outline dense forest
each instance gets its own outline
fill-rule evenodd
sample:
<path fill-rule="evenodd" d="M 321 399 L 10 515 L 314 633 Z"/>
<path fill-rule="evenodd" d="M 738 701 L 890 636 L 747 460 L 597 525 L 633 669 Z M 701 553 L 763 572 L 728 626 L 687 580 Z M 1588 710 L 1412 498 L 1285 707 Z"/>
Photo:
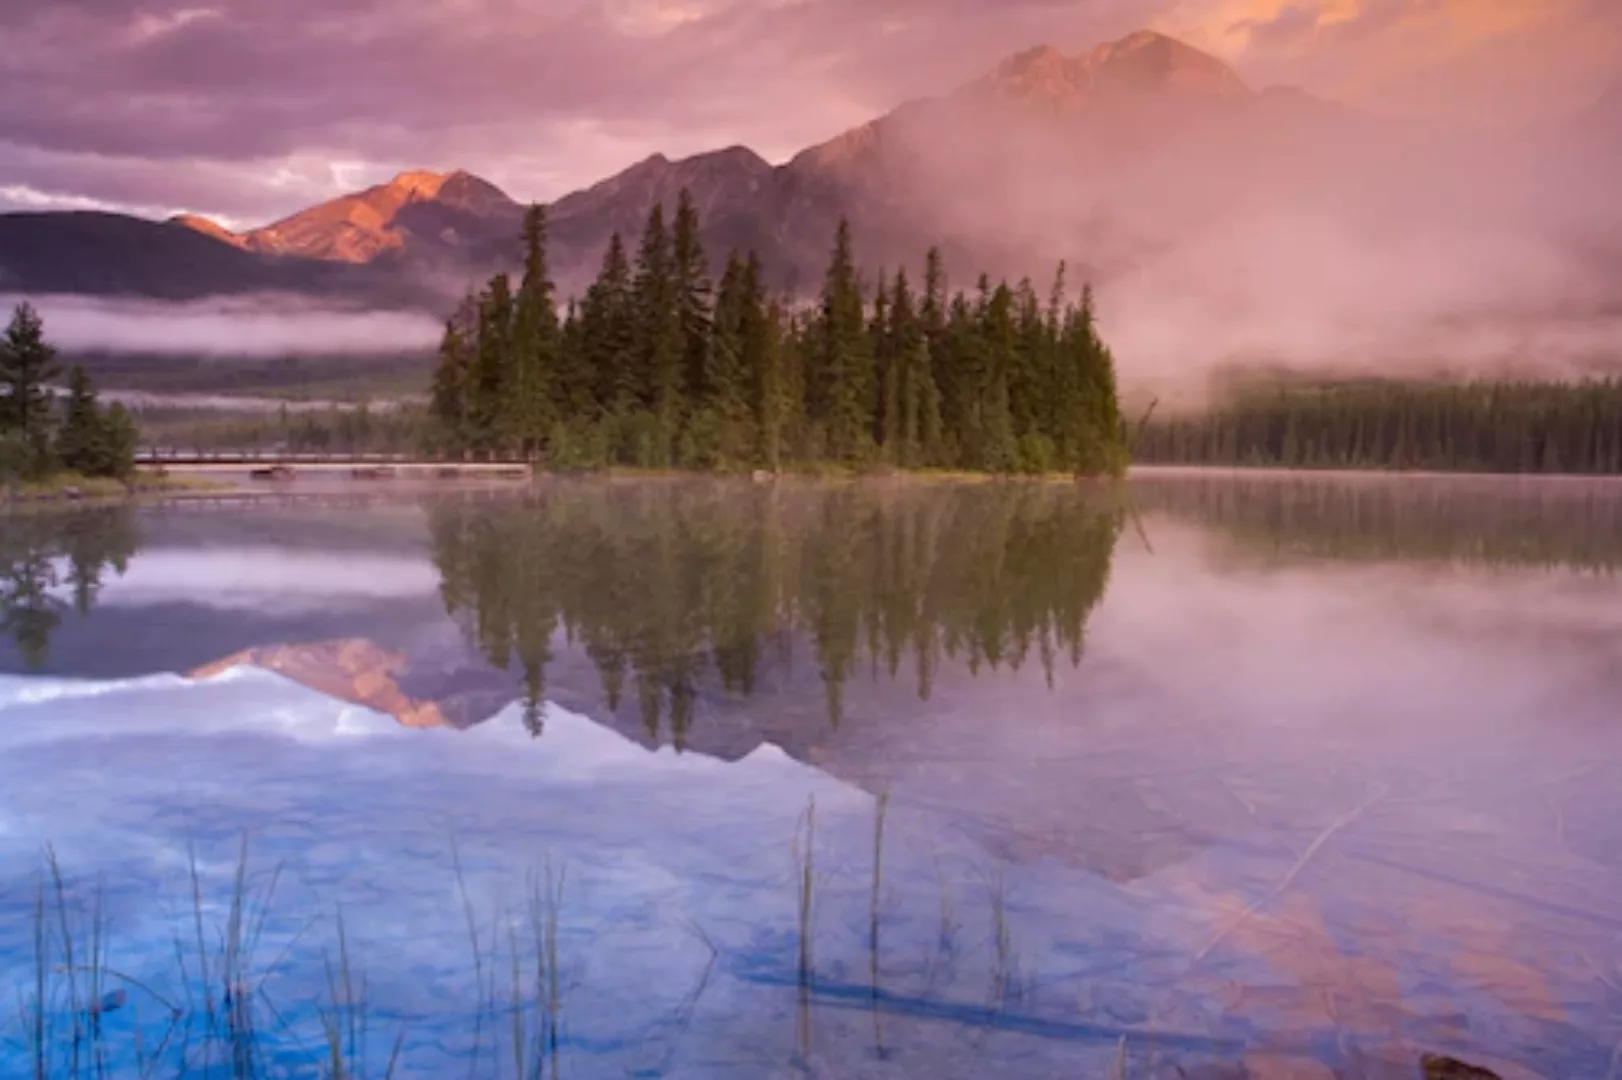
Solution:
<path fill-rule="evenodd" d="M 1622 474 L 1622 381 L 1610 379 L 1566 383 L 1491 381 L 1461 382 L 1374 380 L 1322 385 L 1284 383 L 1240 391 L 1206 412 L 1151 420 L 1133 435 L 1133 460 L 1143 463 L 1535 473 Z"/>
<path fill-rule="evenodd" d="M 1124 515 L 1118 506 L 1047 485 L 970 485 L 948 491 L 910 486 L 809 489 L 725 486 L 701 480 L 588 486 L 564 479 L 522 500 L 438 502 L 431 504 L 432 548 L 446 608 L 494 667 L 517 670 L 531 728 L 537 734 L 557 630 L 581 646 L 598 670 L 605 706 L 618 712 L 623 698 L 638 710 L 650 738 L 685 746 L 705 686 L 741 695 L 753 692 L 769 665 L 779 671 L 809 649 L 833 724 L 845 717 L 845 684 L 868 670 L 910 679 L 924 699 L 948 660 L 975 672 L 1039 660 L 1050 681 L 1060 662 L 1080 663 L 1090 614 L 1103 597 Z"/>
<path fill-rule="evenodd" d="M 716 283 L 699 239 L 697 210 L 684 191 L 668 225 L 665 206 L 653 206 L 634 255 L 618 233 L 610 240 L 599 275 L 581 299 L 559 306 L 548 270 L 546 209 L 531 208 L 523 232 L 525 262 L 519 282 L 498 274 L 447 322 L 433 384 L 432 403 L 440 452 L 531 456 L 555 468 L 587 468 L 613 464 L 717 470 L 815 465 L 929 467 L 997 472 L 1118 472 L 1125 464 L 1113 358 L 1098 336 L 1090 289 L 1073 302 L 1066 295 L 1063 266 L 1044 301 L 1029 282 L 993 284 L 981 275 L 972 294 L 950 293 L 939 252 L 930 252 L 921 290 L 901 270 L 868 283 L 859 275 L 850 228 L 840 224 L 818 303 L 801 307 L 768 291 L 758 257 L 733 251 Z"/>
<path fill-rule="evenodd" d="M 137 429 L 128 414 L 116 403 L 105 409 L 98 402 L 92 382 L 82 367 L 76 366 L 69 372 L 67 392 L 58 407 L 50 386 L 61 373 L 54 349 L 45 339 L 42 319 L 27 302 L 18 306 L 0 341 L 0 483 L 43 480 L 63 472 L 86 476 L 123 478 L 133 472 Z"/>

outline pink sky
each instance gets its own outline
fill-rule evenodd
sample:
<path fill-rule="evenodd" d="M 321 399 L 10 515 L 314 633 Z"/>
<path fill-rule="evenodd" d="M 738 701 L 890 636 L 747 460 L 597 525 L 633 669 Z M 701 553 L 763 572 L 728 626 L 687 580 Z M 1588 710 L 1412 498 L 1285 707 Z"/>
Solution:
<path fill-rule="evenodd" d="M 1017 50 L 1041 42 L 1073 52 L 1144 26 L 1162 30 L 1227 59 L 1252 86 L 1288 83 L 1366 107 L 1480 123 L 1526 123 L 1578 107 L 1622 77 L 1622 2 L 1611 0 L 422 0 L 6 0 L 0 20 L 0 210 L 84 207 L 209 214 L 235 224 L 257 224 L 411 167 L 471 169 L 523 199 L 550 199 L 605 177 L 658 150 L 673 157 L 742 142 L 774 160 L 871 118 L 910 97 L 943 92 Z"/>

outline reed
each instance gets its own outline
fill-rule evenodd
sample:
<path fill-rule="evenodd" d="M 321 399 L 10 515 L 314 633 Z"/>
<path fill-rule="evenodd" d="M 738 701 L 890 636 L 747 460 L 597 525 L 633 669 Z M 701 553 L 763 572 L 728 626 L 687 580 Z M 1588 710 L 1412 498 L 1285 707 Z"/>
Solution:
<path fill-rule="evenodd" d="M 794 843 L 794 855 L 796 866 L 798 931 L 798 981 L 803 986 L 809 985 L 812 979 L 814 959 L 813 950 L 815 902 L 815 844 L 816 804 L 814 795 L 809 797 L 806 811 L 799 820 Z"/>

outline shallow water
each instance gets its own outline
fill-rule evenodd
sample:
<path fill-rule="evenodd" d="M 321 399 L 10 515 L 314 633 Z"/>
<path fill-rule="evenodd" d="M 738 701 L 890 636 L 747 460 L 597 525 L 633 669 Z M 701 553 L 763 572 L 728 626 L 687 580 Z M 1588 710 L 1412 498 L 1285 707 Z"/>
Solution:
<path fill-rule="evenodd" d="M 0 1076 L 49 1074 L 329 1076 L 332 1041 L 366 1076 L 418 1076 L 1415 1076 L 1421 1052 L 1451 1053 L 1513 1076 L 1606 1077 L 1622 1035 L 1622 594 L 1622 487 L 1597 483 L 1162 473 L 1136 478 L 1128 492 L 1032 486 L 761 487 L 707 482 L 556 482 L 534 490 L 402 500 L 333 497 L 0 518 Z"/>

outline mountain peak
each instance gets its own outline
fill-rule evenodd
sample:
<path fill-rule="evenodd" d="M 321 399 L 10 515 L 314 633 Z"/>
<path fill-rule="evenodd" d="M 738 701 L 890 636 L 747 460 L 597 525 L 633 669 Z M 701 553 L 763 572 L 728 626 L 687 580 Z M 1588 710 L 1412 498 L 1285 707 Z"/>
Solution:
<path fill-rule="evenodd" d="M 1003 97 L 1077 108 L 1100 93 L 1122 96 L 1150 95 L 1223 100 L 1250 94 L 1236 73 L 1219 59 L 1157 31 L 1141 30 L 1115 41 L 1101 44 L 1075 57 L 1068 57 L 1050 45 L 1039 45 L 1010 56 L 968 89 Z"/>
<path fill-rule="evenodd" d="M 1151 30 L 1140 30 L 1115 41 L 1096 46 L 1085 58 L 1101 77 L 1129 89 L 1150 89 L 1225 98 L 1249 95 L 1249 91 L 1236 72 L 1221 60 L 1170 36 Z"/>
<path fill-rule="evenodd" d="M 384 186 L 387 191 L 409 198 L 413 197 L 428 199 L 435 198 L 448 181 L 459 175 L 466 175 L 459 171 L 447 173 L 438 173 L 426 170 L 408 170 L 398 174 Z"/>

